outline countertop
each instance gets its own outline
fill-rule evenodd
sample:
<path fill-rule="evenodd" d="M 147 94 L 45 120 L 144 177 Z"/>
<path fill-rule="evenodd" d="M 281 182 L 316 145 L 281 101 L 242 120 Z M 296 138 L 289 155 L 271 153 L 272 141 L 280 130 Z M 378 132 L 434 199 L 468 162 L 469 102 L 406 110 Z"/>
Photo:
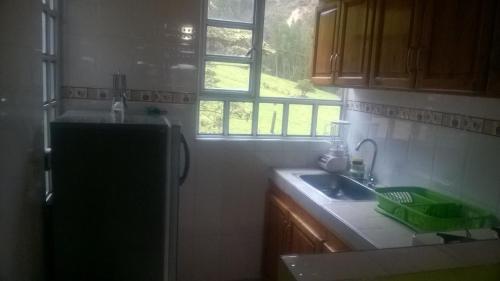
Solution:
<path fill-rule="evenodd" d="M 392 278 L 388 280 L 430 280 L 434 281 L 455 280 L 468 280 L 475 281 L 498 280 L 500 273 L 500 240 L 489 240 L 475 242 L 456 244 L 412 247 L 392 249 L 346 252 L 318 255 L 284 256 L 282 259 L 291 276 L 291 280 L 304 281 L 367 280 L 382 280 L 386 277 L 402 276 L 400 279 Z M 439 274 L 440 270 L 445 274 Z"/>
<path fill-rule="evenodd" d="M 415 273 L 474 267 L 479 267 L 479 273 L 493 268 L 493 274 L 500 274 L 500 240 L 488 240 L 468 243 L 411 247 L 414 231 L 407 227 L 375 211 L 376 201 L 353 201 L 347 202 L 333 201 L 298 177 L 303 174 L 327 174 L 323 171 L 318 169 L 274 169 L 271 179 L 280 189 L 291 197 L 313 216 L 351 247 L 354 251 L 329 254 L 311 255 L 297 255 L 283 256 L 282 260 L 288 271 L 290 280 L 305 281 L 366 280 L 381 280 L 376 277 L 381 277 Z M 486 264 L 489 269 L 483 269 Z"/>
<path fill-rule="evenodd" d="M 331 231 L 337 235 L 354 250 L 380 249 L 412 246 L 412 239 L 414 232 L 409 228 L 375 211 L 377 201 L 333 201 L 317 190 L 300 179 L 297 175 L 306 174 L 328 174 L 320 169 L 275 169 L 272 176 L 273 182 L 284 192 L 290 196 Z"/>

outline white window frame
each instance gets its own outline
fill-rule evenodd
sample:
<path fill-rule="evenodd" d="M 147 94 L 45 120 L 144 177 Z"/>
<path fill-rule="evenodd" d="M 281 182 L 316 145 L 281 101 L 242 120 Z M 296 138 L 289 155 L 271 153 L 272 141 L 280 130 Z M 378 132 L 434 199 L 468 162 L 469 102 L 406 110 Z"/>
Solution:
<path fill-rule="evenodd" d="M 265 0 L 254 0 L 254 10 L 253 23 L 245 23 L 208 19 L 208 4 L 209 0 L 204 0 L 202 10 L 200 54 L 200 68 L 198 80 L 199 92 L 196 113 L 196 133 L 199 138 L 238 138 L 245 137 L 269 139 L 290 138 L 327 139 L 331 136 L 316 136 L 316 130 L 318 111 L 319 106 L 336 106 L 340 107 L 340 119 L 342 119 L 345 113 L 344 98 L 345 89 L 338 88 L 341 99 L 337 100 L 267 97 L 260 96 L 260 85 L 264 23 Z M 231 28 L 245 29 L 253 31 L 252 42 L 251 57 L 237 57 L 206 54 L 207 40 L 207 30 L 208 26 Z M 205 67 L 207 61 L 238 63 L 248 63 L 250 67 L 249 91 L 209 89 L 204 89 Z M 223 102 L 223 134 L 199 134 L 200 102 L 203 101 L 214 101 Z M 258 134 L 259 103 L 274 103 L 283 105 L 282 128 L 282 135 Z M 251 134 L 229 134 L 229 108 L 231 102 L 248 102 L 253 103 L 252 122 L 252 129 Z M 296 105 L 308 105 L 312 106 L 311 129 L 309 135 L 289 135 L 287 131 L 288 127 L 289 107 L 291 104 Z"/>
<path fill-rule="evenodd" d="M 58 109 L 58 105 L 60 86 L 60 63 L 59 52 L 60 40 L 59 35 L 60 29 L 59 25 L 60 21 L 60 0 L 41 0 L 41 16 L 42 26 L 41 30 L 42 36 L 41 61 L 42 75 L 42 92 L 43 124 L 43 137 L 46 165 L 48 165 L 48 158 L 50 154 L 50 122 L 55 119 Z M 49 167 L 45 167 L 44 182 L 45 188 L 46 200 L 49 200 L 52 189 L 52 182 L 51 173 Z M 54 68 L 50 73 L 46 68 Z"/>

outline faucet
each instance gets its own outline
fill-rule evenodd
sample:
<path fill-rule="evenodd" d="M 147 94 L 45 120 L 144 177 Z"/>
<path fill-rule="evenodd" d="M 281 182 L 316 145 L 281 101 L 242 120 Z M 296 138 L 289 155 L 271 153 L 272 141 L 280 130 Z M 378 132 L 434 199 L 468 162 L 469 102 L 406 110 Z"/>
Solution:
<path fill-rule="evenodd" d="M 360 148 L 364 143 L 368 142 L 374 145 L 374 151 L 370 169 L 369 168 L 368 179 L 368 186 L 370 187 L 374 187 L 376 182 L 374 177 L 373 172 L 376 161 L 378 149 L 377 143 L 372 139 L 368 138 L 365 139 L 358 143 L 355 149 L 357 151 L 359 151 Z"/>
<path fill-rule="evenodd" d="M 111 109 L 113 120 L 122 122 L 124 121 L 125 111 L 127 107 L 127 101 L 126 90 L 127 88 L 126 75 L 122 74 L 121 75 L 119 71 L 117 74 L 113 74 L 113 89 L 114 95 Z"/>

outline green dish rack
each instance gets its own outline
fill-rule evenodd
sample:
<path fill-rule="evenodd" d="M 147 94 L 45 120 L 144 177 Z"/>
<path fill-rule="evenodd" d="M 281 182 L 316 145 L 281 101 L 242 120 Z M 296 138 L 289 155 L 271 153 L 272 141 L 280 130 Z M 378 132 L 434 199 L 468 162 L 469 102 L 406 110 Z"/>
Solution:
<path fill-rule="evenodd" d="M 496 217 L 490 213 L 484 210 L 464 203 L 460 201 L 422 187 L 384 187 L 375 189 L 378 202 L 377 211 L 411 227 L 418 232 L 450 231 L 450 230 L 483 228 L 495 226 L 499 223 Z"/>

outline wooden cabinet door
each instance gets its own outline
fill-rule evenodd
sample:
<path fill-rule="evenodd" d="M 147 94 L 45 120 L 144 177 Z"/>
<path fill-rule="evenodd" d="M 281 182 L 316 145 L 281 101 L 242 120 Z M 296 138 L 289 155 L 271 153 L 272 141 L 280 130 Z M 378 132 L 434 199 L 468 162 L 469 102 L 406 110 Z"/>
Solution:
<path fill-rule="evenodd" d="M 316 13 L 316 23 L 315 40 L 313 61 L 312 70 L 312 82 L 318 85 L 328 85 L 333 83 L 333 64 L 335 40 L 339 10 L 339 1 L 334 1 L 328 3 L 320 4 Z"/>
<path fill-rule="evenodd" d="M 333 253 L 341 251 L 345 251 L 349 250 L 348 246 L 347 246 L 339 240 L 337 239 L 333 239 L 335 240 L 330 240 L 323 243 L 322 242 L 321 252 L 324 253 Z"/>
<path fill-rule="evenodd" d="M 414 87 L 416 74 L 414 61 L 417 42 L 418 26 L 418 21 L 416 5 L 416 0 L 378 0 L 377 5 L 375 19 L 373 49 L 371 56 L 372 62 L 371 67 L 370 86 L 377 88 L 385 88 L 408 89 Z"/>
<path fill-rule="evenodd" d="M 443 90 L 468 93 L 484 89 L 485 85 L 486 69 L 489 52 L 489 48 L 493 11 L 493 0 L 420 0 L 423 11 L 423 19 L 420 45 L 417 51 L 417 69 L 416 88 L 428 90 Z"/>
<path fill-rule="evenodd" d="M 487 97 L 493 97 L 500 98 L 500 4 L 497 4 L 494 29 L 492 40 L 491 52 L 489 65 L 489 69 L 487 89 Z"/>
<path fill-rule="evenodd" d="M 372 38 L 374 11 L 375 0 L 344 0 L 341 5 L 339 27 L 339 33 L 337 38 L 336 51 L 333 58 L 334 70 L 334 84 L 341 86 L 368 86 L 369 74 L 370 57 Z"/>
<path fill-rule="evenodd" d="M 305 222 L 295 215 L 293 213 L 290 218 L 289 231 L 289 248 L 287 251 L 288 254 L 309 254 L 316 253 L 320 252 L 323 241 L 319 235 L 314 232 Z"/>
<path fill-rule="evenodd" d="M 263 256 L 263 273 L 265 280 L 277 280 L 278 268 L 280 260 L 280 256 L 287 251 L 289 243 L 288 239 L 289 219 L 289 212 L 284 202 L 272 195 L 269 195 L 267 199 L 266 224 L 264 242 L 265 244 Z"/>

